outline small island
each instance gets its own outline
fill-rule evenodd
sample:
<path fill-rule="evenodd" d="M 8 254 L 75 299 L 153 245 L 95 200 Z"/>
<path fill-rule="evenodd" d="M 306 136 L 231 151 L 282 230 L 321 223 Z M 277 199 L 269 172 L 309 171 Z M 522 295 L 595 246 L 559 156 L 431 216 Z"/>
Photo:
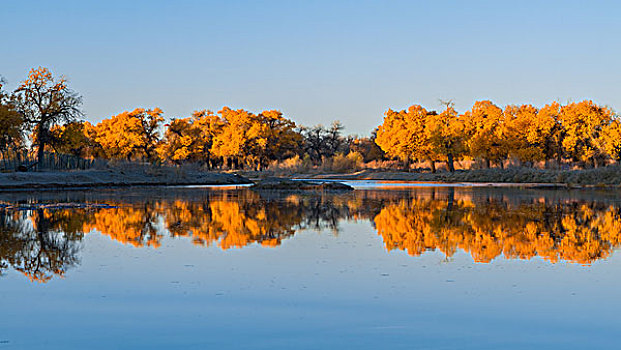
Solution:
<path fill-rule="evenodd" d="M 254 190 L 275 190 L 298 191 L 311 191 L 330 192 L 351 191 L 355 189 L 351 186 L 337 181 L 313 180 L 295 180 L 284 178 L 269 177 L 258 181 L 250 188 Z"/>

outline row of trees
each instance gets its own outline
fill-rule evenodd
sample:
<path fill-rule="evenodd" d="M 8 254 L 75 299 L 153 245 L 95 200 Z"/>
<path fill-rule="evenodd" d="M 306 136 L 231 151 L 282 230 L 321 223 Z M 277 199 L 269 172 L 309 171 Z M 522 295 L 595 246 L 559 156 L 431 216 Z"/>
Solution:
<path fill-rule="evenodd" d="M 361 159 L 366 162 L 388 158 L 401 160 L 408 169 L 412 161 L 428 161 L 433 172 L 437 162 L 445 161 L 450 172 L 455 170 L 454 162 L 463 159 L 479 160 L 489 168 L 494 163 L 502 168 L 508 159 L 530 167 L 538 162 L 572 162 L 579 165 L 597 167 L 612 160 L 621 161 L 621 122 L 610 108 L 599 106 L 590 100 L 563 105 L 554 102 L 539 109 L 529 105 L 499 107 L 490 101 L 479 101 L 469 110 L 460 115 L 448 101 L 440 113 L 415 104 L 403 111 L 388 110 L 381 126 L 368 138 L 343 137 L 341 123 L 335 122 L 330 126 L 300 127 L 277 110 L 268 110 L 258 113 L 225 107 L 216 113 L 206 110 L 195 111 L 191 116 L 171 119 L 167 124 L 160 108 L 140 108 L 115 115 L 96 124 L 82 121 L 81 97 L 68 87 L 65 77 L 55 78 L 47 68 L 38 68 L 30 71 L 27 79 L 13 92 L 4 92 L 0 83 L 0 151 L 30 147 L 37 150 L 40 159 L 45 150 L 84 157 L 171 162 L 175 164 L 190 162 L 202 164 L 209 168 L 219 167 L 264 169 L 270 162 L 278 162 L 297 156 L 317 165 L 336 156 L 355 155 L 350 159 Z"/>
<path fill-rule="evenodd" d="M 37 150 L 40 160 L 43 152 L 48 151 L 93 158 L 159 161 L 164 161 L 179 164 L 186 162 L 201 163 L 209 168 L 225 166 L 236 168 L 245 167 L 264 169 L 271 161 L 279 161 L 296 156 L 306 157 L 315 165 L 340 153 L 346 154 L 354 149 L 360 152 L 375 151 L 371 157 L 382 157 L 377 147 L 370 139 L 359 139 L 342 136 L 342 125 L 336 122 L 329 126 L 300 127 L 277 110 L 267 110 L 257 114 L 241 109 L 224 108 L 216 113 L 206 110 L 194 111 L 191 116 L 173 119 L 166 123 L 161 108 L 148 109 L 140 108 L 115 115 L 96 124 L 81 121 L 81 97 L 68 87 L 65 77 L 55 78 L 47 68 L 38 68 L 30 71 L 28 78 L 12 93 L 4 92 L 0 83 L 0 151 L 30 147 Z"/>
<path fill-rule="evenodd" d="M 348 152 L 351 144 L 355 148 L 353 139 L 347 139 L 341 135 L 342 126 L 337 122 L 330 127 L 316 126 L 311 128 L 297 127 L 295 123 L 276 110 L 268 110 L 257 114 L 241 109 L 235 110 L 225 107 L 216 113 L 208 110 L 195 111 L 190 117 L 172 119 L 169 123 L 165 123 L 162 110 L 158 108 L 150 109 L 138 109 L 113 116 L 96 124 L 85 122 L 71 122 L 61 126 L 55 126 L 49 131 L 53 138 L 48 147 L 55 151 L 86 157 L 133 160 L 140 159 L 151 161 L 167 161 L 177 164 L 189 162 L 202 164 L 209 168 L 219 167 L 264 169 L 271 161 L 280 161 L 299 155 L 308 155 L 309 159 L 318 165 L 326 157 L 331 157 L 340 152 Z"/>
<path fill-rule="evenodd" d="M 407 165 L 412 161 L 428 161 L 435 172 L 435 162 L 445 161 L 449 170 L 454 172 L 454 160 L 466 158 L 481 159 L 489 168 L 493 162 L 502 168 L 507 159 L 515 159 L 522 165 L 532 165 L 537 162 L 555 160 L 559 165 L 565 160 L 585 166 L 600 166 L 610 159 L 617 161 L 621 160 L 621 124 L 610 108 L 599 106 L 589 100 L 564 105 L 554 102 L 539 109 L 529 105 L 509 105 L 503 109 L 489 101 L 477 101 L 470 111 L 459 114 L 450 102 L 445 104 L 445 108 L 440 114 L 416 104 L 403 111 L 387 110 L 384 121 L 378 128 L 376 142 L 389 157 L 398 158 Z"/>

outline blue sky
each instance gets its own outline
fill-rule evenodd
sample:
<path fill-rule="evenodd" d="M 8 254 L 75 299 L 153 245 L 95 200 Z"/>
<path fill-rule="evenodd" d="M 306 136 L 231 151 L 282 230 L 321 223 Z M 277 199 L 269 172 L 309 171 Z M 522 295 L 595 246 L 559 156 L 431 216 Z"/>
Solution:
<path fill-rule="evenodd" d="M 470 107 L 475 100 L 490 99 L 500 105 L 530 103 L 540 106 L 553 100 L 565 101 L 589 99 L 621 110 L 621 30 L 618 23 L 621 7 L 614 2 L 582 1 L 283 1 L 23 1 L 3 1 L 0 16 L 1 41 L 0 73 L 13 89 L 31 67 L 44 66 L 68 77 L 73 88 L 83 95 L 87 120 L 97 121 L 123 111 L 139 107 L 161 107 L 167 118 L 185 116 L 197 109 L 219 110 L 224 105 L 258 112 L 267 109 L 279 109 L 297 122 L 305 125 L 328 124 L 336 118 L 344 123 L 348 132 L 366 135 L 380 123 L 387 108 L 402 109 L 417 102 L 431 109 L 439 108 L 438 99 L 453 99 L 461 112 Z"/>

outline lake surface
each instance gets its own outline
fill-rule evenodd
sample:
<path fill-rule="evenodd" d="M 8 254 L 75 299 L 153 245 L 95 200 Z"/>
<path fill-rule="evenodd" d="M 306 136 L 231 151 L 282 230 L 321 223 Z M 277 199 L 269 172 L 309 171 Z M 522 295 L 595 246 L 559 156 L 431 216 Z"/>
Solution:
<path fill-rule="evenodd" d="M 252 349 L 397 349 L 616 348 L 621 324 L 620 280 L 621 268 L 621 193 L 613 190 L 558 190 L 370 183 L 353 181 L 356 191 L 344 193 L 321 193 L 255 192 L 247 188 L 166 188 L 0 194 L 0 349 L 225 348 Z"/>

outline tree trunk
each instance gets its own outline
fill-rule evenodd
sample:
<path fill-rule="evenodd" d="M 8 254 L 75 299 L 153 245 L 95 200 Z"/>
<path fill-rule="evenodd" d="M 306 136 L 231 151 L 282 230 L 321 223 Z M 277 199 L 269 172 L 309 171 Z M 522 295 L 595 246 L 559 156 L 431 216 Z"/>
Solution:
<path fill-rule="evenodd" d="M 503 160 L 499 160 L 498 162 L 500 169 L 504 169 L 504 162 Z"/>
<path fill-rule="evenodd" d="M 490 159 L 485 159 L 485 164 L 487 169 L 490 169 L 491 167 L 491 163 Z"/>
<path fill-rule="evenodd" d="M 454 165 L 454 161 L 452 153 L 450 153 L 447 155 L 447 159 L 446 161 L 447 167 L 450 172 L 454 172 L 455 170 Z"/>
<path fill-rule="evenodd" d="M 557 159 L 557 163 L 559 170 L 561 169 L 563 152 L 562 143 L 559 139 L 557 146 L 557 150 L 556 155 Z"/>
<path fill-rule="evenodd" d="M 262 156 L 259 161 L 259 171 L 263 171 L 266 167 L 265 165 L 267 162 Z"/>
<path fill-rule="evenodd" d="M 44 155 L 45 145 L 43 129 L 40 125 L 37 132 L 38 143 L 37 158 L 37 171 L 42 171 L 44 166 Z"/>
<path fill-rule="evenodd" d="M 434 160 L 429 160 L 430 164 L 431 171 L 432 173 L 436 173 L 436 169 L 435 162 Z"/>
<path fill-rule="evenodd" d="M 404 171 L 409 172 L 410 170 L 410 159 L 411 158 L 407 157 L 404 163 Z"/>
<path fill-rule="evenodd" d="M 447 206 L 447 211 L 451 211 L 453 209 L 454 195 L 454 191 L 455 191 L 453 187 L 449 187 L 448 191 Z"/>

